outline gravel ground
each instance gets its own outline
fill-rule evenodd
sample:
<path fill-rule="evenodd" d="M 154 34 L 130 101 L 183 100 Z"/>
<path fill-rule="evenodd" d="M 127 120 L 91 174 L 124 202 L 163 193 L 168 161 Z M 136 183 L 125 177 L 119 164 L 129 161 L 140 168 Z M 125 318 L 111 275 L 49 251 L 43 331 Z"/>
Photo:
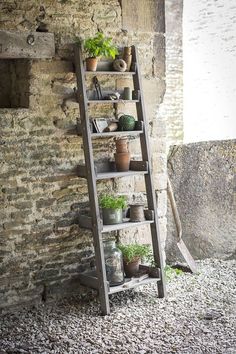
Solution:
<path fill-rule="evenodd" d="M 236 287 L 235 283 L 236 261 L 205 260 L 198 263 L 200 273 L 196 275 L 187 274 L 176 276 L 167 283 L 168 299 L 156 299 L 156 285 L 151 285 L 115 295 L 111 299 L 112 315 L 103 317 L 99 315 L 99 303 L 95 299 L 89 303 L 81 303 L 75 298 L 52 304 L 43 305 L 12 314 L 2 315 L 0 321 L 0 353 L 51 353 L 104 354 L 108 353 L 119 354 L 138 354 L 171 353 L 192 354 L 209 353 L 236 354 Z"/>

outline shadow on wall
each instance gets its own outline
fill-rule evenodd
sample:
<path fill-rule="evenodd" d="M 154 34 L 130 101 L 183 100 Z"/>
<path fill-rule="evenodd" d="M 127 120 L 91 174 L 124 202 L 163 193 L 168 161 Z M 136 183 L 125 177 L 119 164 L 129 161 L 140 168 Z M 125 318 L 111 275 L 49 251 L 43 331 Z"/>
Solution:
<path fill-rule="evenodd" d="M 171 147 L 168 162 L 168 171 L 175 195 L 183 229 L 183 239 L 195 259 L 202 259 L 211 257 L 223 259 L 231 258 L 235 258 L 236 246 L 236 226 L 235 222 L 236 212 L 236 177 L 235 173 L 236 159 L 236 140 L 223 141 L 203 142 Z M 166 250 L 167 262 L 175 262 L 177 259 L 183 261 L 176 245 L 176 238 L 177 234 L 170 206 L 168 204 L 168 233 L 166 245 Z"/>

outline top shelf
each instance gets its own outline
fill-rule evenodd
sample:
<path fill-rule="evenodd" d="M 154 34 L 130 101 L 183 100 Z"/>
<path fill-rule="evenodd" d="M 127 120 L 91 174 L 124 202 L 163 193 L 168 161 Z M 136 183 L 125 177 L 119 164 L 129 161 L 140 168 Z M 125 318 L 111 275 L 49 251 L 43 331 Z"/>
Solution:
<path fill-rule="evenodd" d="M 134 75 L 137 73 L 133 71 L 117 72 L 119 71 L 89 71 L 85 70 L 85 74 L 100 75 Z"/>

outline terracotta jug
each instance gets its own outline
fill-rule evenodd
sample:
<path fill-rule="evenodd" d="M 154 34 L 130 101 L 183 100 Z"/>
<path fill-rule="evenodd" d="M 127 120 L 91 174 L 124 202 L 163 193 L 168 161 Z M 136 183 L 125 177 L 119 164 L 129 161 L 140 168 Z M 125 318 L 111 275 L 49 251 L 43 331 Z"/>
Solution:
<path fill-rule="evenodd" d="M 130 153 L 128 152 L 122 152 L 120 153 L 116 153 L 114 154 L 115 160 L 116 170 L 119 172 L 124 172 L 129 171 L 130 161 Z"/>
<path fill-rule="evenodd" d="M 127 138 L 120 138 L 122 139 L 117 139 L 116 142 L 116 153 L 127 153 L 128 151 L 128 142 Z"/>

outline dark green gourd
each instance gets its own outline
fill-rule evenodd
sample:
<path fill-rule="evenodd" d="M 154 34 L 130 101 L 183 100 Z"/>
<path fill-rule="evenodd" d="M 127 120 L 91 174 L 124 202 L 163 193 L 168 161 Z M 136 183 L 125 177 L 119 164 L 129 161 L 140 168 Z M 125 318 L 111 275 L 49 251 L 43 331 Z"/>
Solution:
<path fill-rule="evenodd" d="M 118 123 L 120 132 L 121 131 L 130 131 L 134 130 L 135 126 L 135 118 L 133 116 L 129 115 L 122 115 L 119 119 L 119 123 Z"/>

